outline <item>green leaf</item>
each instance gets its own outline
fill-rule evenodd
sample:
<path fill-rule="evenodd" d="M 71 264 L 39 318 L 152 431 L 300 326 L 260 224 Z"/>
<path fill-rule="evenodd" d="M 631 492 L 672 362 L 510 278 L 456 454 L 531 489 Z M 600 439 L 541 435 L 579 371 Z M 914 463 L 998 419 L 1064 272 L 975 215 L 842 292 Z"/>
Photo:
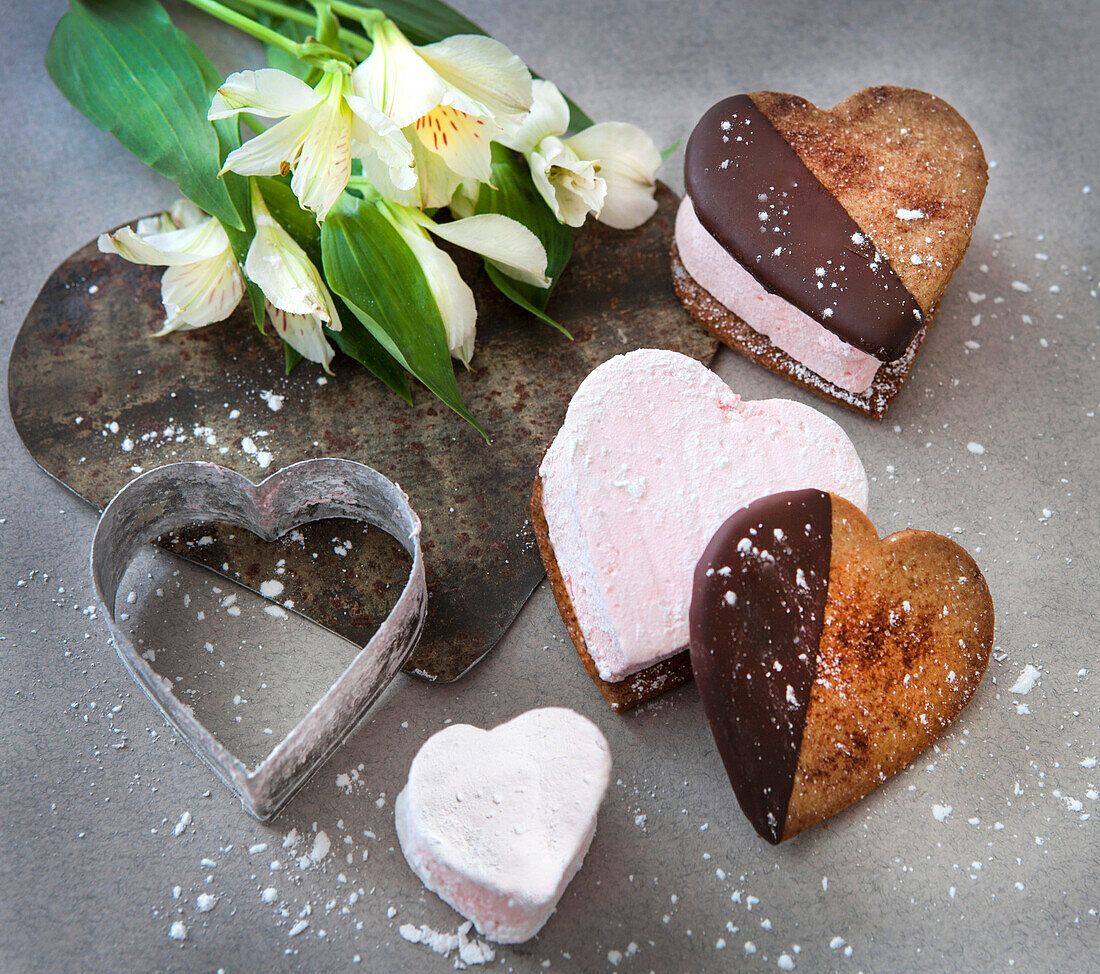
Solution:
<path fill-rule="evenodd" d="M 285 374 L 289 375 L 298 364 L 303 360 L 303 356 L 291 346 L 288 344 L 284 343 L 285 363 Z"/>
<path fill-rule="evenodd" d="M 659 152 L 662 162 L 667 161 L 669 157 L 671 157 L 679 147 L 683 139 L 677 139 L 674 143 Z"/>
<path fill-rule="evenodd" d="M 382 347 L 442 401 L 489 439 L 462 401 L 455 378 L 443 321 L 427 280 L 411 249 L 375 204 L 345 193 L 329 212 L 321 230 L 324 273 L 330 287 L 340 295 L 365 328 Z"/>
<path fill-rule="evenodd" d="M 246 293 L 255 324 L 261 334 L 266 334 L 266 299 L 261 289 L 245 276 L 245 285 Z"/>
<path fill-rule="evenodd" d="M 571 229 L 561 224 L 535 188 L 527 164 L 513 152 L 498 144 L 492 146 L 493 153 L 491 183 L 482 184 L 475 206 L 475 213 L 498 213 L 514 219 L 530 229 L 542 242 L 548 257 L 547 276 L 551 278 L 551 286 L 545 289 L 510 279 L 486 262 L 489 277 L 504 295 L 568 335 L 564 328 L 544 314 L 549 298 L 571 256 L 573 241 Z M 502 278 L 508 281 L 507 287 L 500 286 Z"/>
<path fill-rule="evenodd" d="M 64 96 L 94 124 L 114 135 L 131 152 L 158 172 L 175 182 L 187 197 L 227 225 L 244 230 L 246 223 L 225 182 L 217 178 L 226 146 L 233 141 L 229 131 L 217 130 L 205 119 L 218 78 L 195 46 L 175 27 L 155 0 L 71 0 L 70 10 L 57 25 L 46 55 L 47 72 Z"/>
<path fill-rule="evenodd" d="M 507 276 L 497 267 L 486 261 L 485 269 L 490 280 L 503 295 L 528 312 L 543 322 L 562 332 L 566 337 L 572 340 L 572 335 L 564 326 L 551 317 L 543 310 L 533 304 L 522 290 L 523 284 Z"/>
<path fill-rule="evenodd" d="M 339 350 L 365 367 L 402 398 L 412 404 L 412 394 L 406 374 L 397 360 L 376 340 L 352 311 L 336 298 L 337 307 L 342 327 L 339 333 L 325 329 L 327 337 Z"/>
<path fill-rule="evenodd" d="M 244 227 L 237 227 L 245 231 L 246 240 L 250 242 L 254 234 L 247 178 L 228 170 L 220 178 Z M 207 111 L 214 94 L 222 82 L 222 78 L 201 49 L 184 33 L 176 31 L 183 47 L 199 71 L 207 91 L 206 98 Z M 228 118 L 206 123 L 214 128 L 219 144 L 218 164 L 220 168 L 229 153 L 240 146 L 240 124 L 236 118 Z M 223 221 L 228 230 L 232 230 L 234 226 Z M 237 254 L 239 260 L 243 261 L 243 254 Z"/>

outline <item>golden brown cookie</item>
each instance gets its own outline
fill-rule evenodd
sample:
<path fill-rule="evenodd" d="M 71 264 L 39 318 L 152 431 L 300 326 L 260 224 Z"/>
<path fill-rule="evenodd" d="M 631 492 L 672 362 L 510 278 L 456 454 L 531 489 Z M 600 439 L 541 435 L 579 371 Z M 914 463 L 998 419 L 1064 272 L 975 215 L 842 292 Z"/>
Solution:
<path fill-rule="evenodd" d="M 995 612 L 983 574 L 963 548 L 948 539 L 929 532 L 906 530 L 880 540 L 870 520 L 851 503 L 822 491 L 806 490 L 770 495 L 735 513 L 718 531 L 697 566 L 691 610 L 691 660 L 712 732 L 741 806 L 759 834 L 774 844 L 792 837 L 854 803 L 907 764 L 942 734 L 980 685 L 992 644 Z"/>
<path fill-rule="evenodd" d="M 947 285 L 968 245 L 987 182 L 986 160 L 974 131 L 950 105 L 927 92 L 883 85 L 861 91 L 828 111 L 797 96 L 773 91 L 727 98 L 708 111 L 693 131 L 685 157 L 685 183 L 700 225 L 768 292 L 780 297 L 849 345 L 888 364 L 863 393 L 840 388 L 789 356 L 712 297 L 688 272 L 676 247 L 672 255 L 675 288 L 688 309 L 710 333 L 764 366 L 857 411 L 880 418 L 903 383 Z"/>

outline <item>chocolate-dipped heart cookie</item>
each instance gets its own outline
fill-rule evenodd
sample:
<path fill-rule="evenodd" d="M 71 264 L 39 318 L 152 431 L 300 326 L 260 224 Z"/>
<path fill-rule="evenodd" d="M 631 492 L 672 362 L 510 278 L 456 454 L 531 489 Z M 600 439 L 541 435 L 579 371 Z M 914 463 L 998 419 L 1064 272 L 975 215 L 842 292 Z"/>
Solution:
<path fill-rule="evenodd" d="M 949 280 L 965 253 L 987 183 L 987 163 L 974 131 L 950 105 L 932 95 L 912 89 L 883 86 L 865 89 L 827 112 L 794 95 L 766 91 L 724 99 L 705 113 L 690 136 L 685 157 L 686 195 L 677 218 L 673 260 L 674 284 L 687 309 L 715 336 L 753 360 L 811 390 L 879 419 L 903 384 Z"/>
<path fill-rule="evenodd" d="M 907 529 L 880 540 L 868 517 L 848 501 L 818 489 L 771 494 L 736 512 L 716 532 L 696 568 L 690 614 L 691 662 L 712 732 L 741 807 L 759 834 L 774 844 L 794 836 L 856 802 L 925 749 L 962 710 L 981 681 L 992 645 L 994 614 L 988 587 L 976 564 L 960 545 L 933 533 Z"/>

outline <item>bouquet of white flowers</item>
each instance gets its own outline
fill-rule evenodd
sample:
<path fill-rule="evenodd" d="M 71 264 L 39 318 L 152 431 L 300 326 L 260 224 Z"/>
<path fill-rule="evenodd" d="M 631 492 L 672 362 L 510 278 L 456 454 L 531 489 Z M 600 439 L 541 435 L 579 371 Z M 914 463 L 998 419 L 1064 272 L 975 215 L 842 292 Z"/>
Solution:
<path fill-rule="evenodd" d="M 410 374 L 475 426 L 456 385 L 452 357 L 468 365 L 474 353 L 476 313 L 473 293 L 436 239 L 481 254 L 488 277 L 503 294 L 544 322 L 561 328 L 546 312 L 547 299 L 572 253 L 571 231 L 591 215 L 615 228 L 635 228 L 654 214 L 655 175 L 662 158 L 645 132 L 624 123 L 594 124 L 549 81 L 536 80 L 517 56 L 439 0 L 379 0 L 371 6 L 344 0 L 186 0 L 192 5 L 264 42 L 270 67 L 237 72 L 223 81 L 200 49 L 173 25 L 156 0 L 72 0 L 48 47 L 47 68 L 56 85 L 77 108 L 157 171 L 174 181 L 186 197 L 164 214 L 99 238 L 100 249 L 139 263 L 167 266 L 161 282 L 166 318 L 158 334 L 207 326 L 227 318 L 246 296 L 261 333 L 268 318 L 285 344 L 288 371 L 304 357 L 328 370 L 339 349 L 411 402 Z"/>

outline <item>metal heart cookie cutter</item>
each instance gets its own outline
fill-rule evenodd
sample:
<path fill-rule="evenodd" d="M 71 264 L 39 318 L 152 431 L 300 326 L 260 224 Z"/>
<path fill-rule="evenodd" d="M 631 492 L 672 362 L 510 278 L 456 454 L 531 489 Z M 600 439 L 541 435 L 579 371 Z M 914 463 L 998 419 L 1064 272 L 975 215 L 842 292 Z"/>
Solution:
<path fill-rule="evenodd" d="M 121 662 L 191 747 L 237 794 L 246 810 L 262 821 L 270 819 L 347 738 L 413 651 L 423 628 L 428 600 L 420 538 L 421 524 L 402 489 L 373 469 L 349 460 L 327 458 L 296 462 L 256 484 L 233 471 L 208 462 L 177 463 L 154 469 L 134 479 L 115 496 L 103 512 L 93 538 L 90 563 L 93 583 Z M 376 525 L 400 542 L 413 560 L 408 578 L 397 603 L 364 648 L 359 646 L 352 662 L 295 727 L 252 771 L 227 750 L 173 693 L 169 681 L 162 679 L 137 652 L 128 633 L 119 625 L 115 611 L 118 587 L 140 548 L 167 532 L 201 521 L 225 521 L 272 542 L 301 523 L 331 518 L 348 518 Z"/>

